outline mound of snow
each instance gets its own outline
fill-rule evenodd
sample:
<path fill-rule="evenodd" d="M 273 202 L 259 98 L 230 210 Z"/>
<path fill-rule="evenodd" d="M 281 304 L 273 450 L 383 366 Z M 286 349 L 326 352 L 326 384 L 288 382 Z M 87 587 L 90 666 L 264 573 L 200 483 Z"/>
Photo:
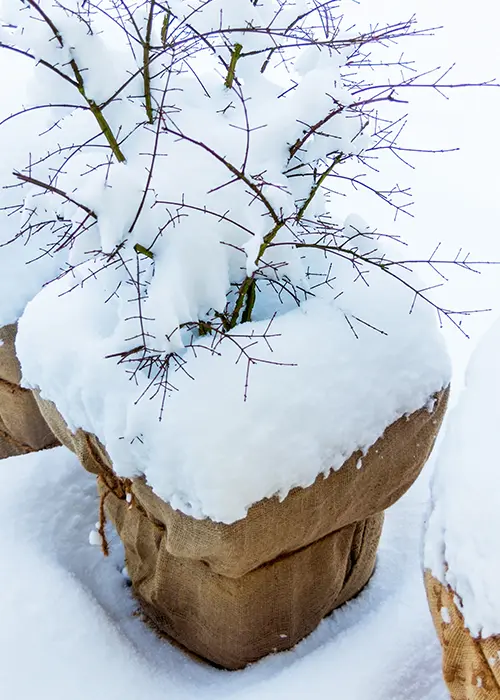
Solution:
<path fill-rule="evenodd" d="M 171 369 L 164 392 L 158 378 L 149 394 L 144 394 L 145 373 L 131 376 L 112 356 L 122 347 L 123 331 L 120 324 L 121 300 L 113 296 L 103 305 L 104 289 L 99 275 L 67 294 L 68 277 L 50 285 L 29 304 L 20 322 L 17 346 L 26 385 L 41 387 L 43 397 L 54 401 L 72 429 L 81 428 L 96 434 L 107 448 L 118 474 L 125 476 L 144 474 L 157 495 L 191 516 L 230 523 L 244 517 L 251 504 L 278 493 L 282 498 L 295 486 L 309 486 L 318 475 L 340 467 L 355 450 L 366 451 L 393 421 L 426 405 L 432 394 L 449 384 L 450 362 L 432 309 L 419 299 L 413 306 L 413 292 L 376 266 L 361 282 L 351 262 L 337 258 L 333 265 L 335 279 L 298 307 L 276 306 L 275 294 L 259 293 L 255 321 L 239 325 L 220 341 L 210 335 L 198 337 L 179 350 L 178 363 Z"/>
<path fill-rule="evenodd" d="M 500 350 L 500 322 L 497 321 L 484 337 L 474 352 L 468 366 L 465 388 L 449 418 L 432 485 L 432 510 L 427 531 L 425 554 L 425 565 L 442 584 L 449 585 L 458 595 L 455 601 L 463 614 L 465 623 L 473 635 L 486 637 L 500 633 L 500 551 L 498 545 L 498 535 L 500 528 L 500 502 L 496 448 L 496 437 L 500 420 L 500 370 L 498 361 Z"/>

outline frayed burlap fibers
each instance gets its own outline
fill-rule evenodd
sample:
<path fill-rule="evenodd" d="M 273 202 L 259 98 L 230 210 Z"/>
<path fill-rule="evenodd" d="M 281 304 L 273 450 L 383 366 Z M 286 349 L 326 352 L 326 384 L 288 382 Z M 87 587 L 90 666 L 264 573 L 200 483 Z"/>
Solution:
<path fill-rule="evenodd" d="M 128 480 L 117 477 L 104 447 L 92 436 L 81 430 L 72 435 L 53 404 L 38 398 L 41 410 L 56 436 L 76 453 L 87 470 L 97 475 L 104 509 L 115 526 L 125 546 L 127 566 L 134 593 L 156 627 L 184 647 L 219 666 L 236 670 L 270 653 L 290 648 L 315 629 L 323 617 L 358 593 L 364 587 L 373 572 L 385 509 L 394 503 L 416 479 L 430 453 L 446 410 L 448 390 L 438 393 L 432 410 L 424 408 L 393 423 L 370 449 L 359 464 L 360 452 L 353 454 L 340 470 L 320 477 L 309 488 L 295 488 L 281 503 L 278 498 L 265 499 L 251 507 L 246 518 L 230 525 L 192 518 L 174 509 L 157 497 L 143 479 Z"/>
<path fill-rule="evenodd" d="M 464 619 L 456 604 L 457 598 L 455 592 L 448 586 L 443 585 L 433 577 L 430 571 L 425 571 L 425 580 L 427 595 L 434 623 L 442 648 L 442 659 L 443 675 L 452 700 L 500 700 L 500 636 L 480 637 L 474 638 L 465 625 Z"/>
<path fill-rule="evenodd" d="M 0 329 L 0 458 L 8 457 L 48 448 L 57 445 L 58 443 L 42 416 L 31 391 L 18 386 L 21 380 L 21 372 L 15 351 L 16 325 L 8 325 Z"/>

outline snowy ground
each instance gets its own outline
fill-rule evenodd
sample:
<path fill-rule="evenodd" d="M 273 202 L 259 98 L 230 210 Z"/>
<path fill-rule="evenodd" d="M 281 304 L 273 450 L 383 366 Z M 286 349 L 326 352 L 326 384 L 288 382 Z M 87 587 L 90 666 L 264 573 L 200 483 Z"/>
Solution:
<path fill-rule="evenodd" d="M 181 700 L 189 698 L 217 699 L 316 698 L 351 700 L 445 700 L 447 696 L 440 674 L 440 653 L 426 604 L 420 564 L 421 521 L 427 499 L 427 470 L 403 499 L 388 514 L 375 575 L 360 596 L 324 621 L 314 633 L 290 652 L 271 657 L 243 671 L 228 673 L 200 664 L 158 638 L 133 615 L 136 607 L 120 570 L 123 565 L 121 548 L 115 541 L 110 559 L 104 560 L 99 548 L 90 546 L 87 539 L 98 515 L 94 479 L 85 473 L 64 447 L 42 453 L 9 459 L 0 465 L 2 504 L 0 510 L 2 592 L 0 598 L 0 687 L 5 700 L 130 700 L 138 698 Z"/>

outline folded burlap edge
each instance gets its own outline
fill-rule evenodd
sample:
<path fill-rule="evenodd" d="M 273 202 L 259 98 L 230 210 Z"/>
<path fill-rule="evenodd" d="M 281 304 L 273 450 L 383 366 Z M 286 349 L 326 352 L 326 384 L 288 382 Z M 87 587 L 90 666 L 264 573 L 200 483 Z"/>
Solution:
<path fill-rule="evenodd" d="M 19 386 L 21 379 L 21 370 L 15 349 L 15 342 L 17 327 L 14 323 L 0 328 L 0 390 L 0 458 L 5 458 L 52 448 L 59 444 L 50 430 L 41 413 L 31 390 Z"/>

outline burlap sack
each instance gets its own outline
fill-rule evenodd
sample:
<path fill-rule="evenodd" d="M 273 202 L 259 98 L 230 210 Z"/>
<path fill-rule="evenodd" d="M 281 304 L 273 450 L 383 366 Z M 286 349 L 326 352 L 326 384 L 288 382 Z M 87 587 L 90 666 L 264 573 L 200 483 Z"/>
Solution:
<path fill-rule="evenodd" d="M 98 475 L 102 501 L 125 546 L 127 565 L 135 593 L 145 611 L 159 629 L 190 650 L 220 666 L 232 669 L 241 668 L 271 652 L 287 649 L 309 634 L 325 615 L 355 595 L 365 585 L 372 573 L 385 509 L 394 503 L 416 479 L 432 448 L 446 408 L 448 391 L 438 394 L 432 413 L 425 408 L 393 423 L 362 459 L 362 467 L 358 468 L 360 453 L 355 453 L 339 471 L 318 478 L 311 487 L 294 489 L 284 501 L 269 498 L 254 505 L 245 519 L 230 525 L 195 519 L 176 511 L 156 496 L 142 479 L 128 480 L 116 478 L 106 451 L 96 438 L 80 430 L 72 436 L 52 403 L 38 399 L 42 411 L 55 434 L 78 455 L 85 469 Z"/>
<path fill-rule="evenodd" d="M 474 638 L 465 626 L 464 619 L 455 602 L 456 594 L 449 586 L 444 586 L 432 576 L 431 571 L 425 571 L 425 580 L 427 595 L 434 623 L 442 646 L 443 660 L 443 674 L 452 700 L 500 700 L 500 636 L 493 636 L 486 638 Z"/>
<path fill-rule="evenodd" d="M 40 412 L 32 392 L 19 386 L 21 375 L 20 367 L 15 352 L 16 325 L 10 325 L 0 328 L 0 458 L 8 457 L 51 447 L 58 444 Z"/>

